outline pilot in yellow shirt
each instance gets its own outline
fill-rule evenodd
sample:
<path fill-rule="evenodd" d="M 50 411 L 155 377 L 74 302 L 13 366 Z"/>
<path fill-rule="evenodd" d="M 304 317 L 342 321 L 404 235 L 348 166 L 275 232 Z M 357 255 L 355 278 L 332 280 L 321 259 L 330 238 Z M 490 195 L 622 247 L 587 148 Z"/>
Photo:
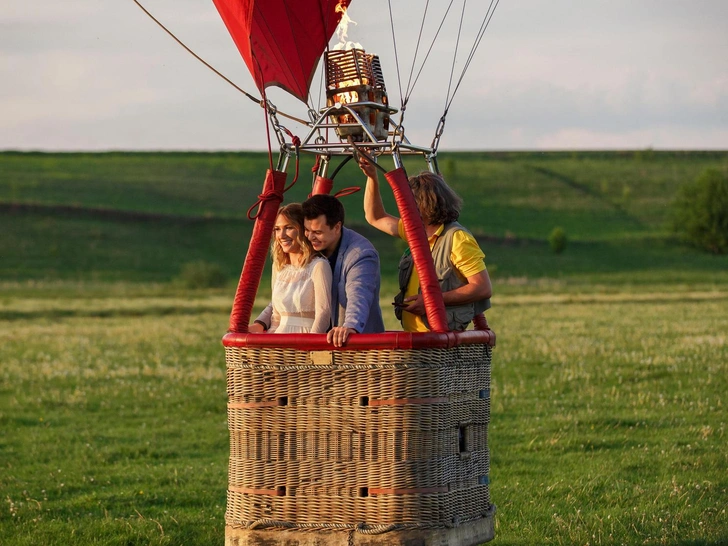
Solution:
<path fill-rule="evenodd" d="M 453 235 L 453 243 L 450 260 L 457 272 L 463 280 L 486 269 L 485 256 L 474 237 L 468 232 L 458 229 Z M 404 331 L 413 332 L 430 332 L 422 317 L 403 311 L 402 316 L 402 323 Z M 405 292 L 405 297 L 418 295 L 419 290 L 419 277 L 417 271 L 414 267 Z M 431 250 L 436 240 L 442 233 L 445 225 L 440 225 L 436 232 L 428 239 Z M 400 238 L 406 240 L 402 221 L 400 220 L 398 228 Z"/>

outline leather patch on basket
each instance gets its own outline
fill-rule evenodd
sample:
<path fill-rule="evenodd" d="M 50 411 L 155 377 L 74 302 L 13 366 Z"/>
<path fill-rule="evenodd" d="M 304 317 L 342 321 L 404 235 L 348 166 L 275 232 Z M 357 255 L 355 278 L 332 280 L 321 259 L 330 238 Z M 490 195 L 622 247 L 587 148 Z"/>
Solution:
<path fill-rule="evenodd" d="M 286 492 L 285 487 L 278 487 L 275 489 L 262 489 L 250 488 L 235 486 L 229 486 L 228 489 L 233 492 L 256 495 L 281 496 L 285 496 Z"/>
<path fill-rule="evenodd" d="M 329 365 L 333 364 L 333 351 L 312 351 L 309 353 L 310 359 L 310 363 L 314 365 Z"/>
<path fill-rule="evenodd" d="M 447 403 L 450 401 L 448 397 L 430 397 L 428 398 L 406 398 L 396 399 L 368 400 L 368 406 L 390 406 L 413 405 L 421 405 Z"/>
<path fill-rule="evenodd" d="M 449 492 L 449 486 L 438 486 L 440 487 L 420 488 L 369 488 L 368 491 L 369 495 L 385 494 L 394 495 L 421 494 L 444 493 Z"/>
<path fill-rule="evenodd" d="M 271 400 L 255 402 L 229 402 L 226 406 L 230 409 L 257 408 L 264 407 L 273 407 L 287 405 L 282 403 L 280 398 L 276 400 Z"/>

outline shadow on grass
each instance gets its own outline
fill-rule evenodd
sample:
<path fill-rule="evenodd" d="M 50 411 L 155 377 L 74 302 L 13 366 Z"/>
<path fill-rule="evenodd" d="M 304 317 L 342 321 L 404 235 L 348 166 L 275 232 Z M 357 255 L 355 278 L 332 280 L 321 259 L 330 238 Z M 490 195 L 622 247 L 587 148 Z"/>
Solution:
<path fill-rule="evenodd" d="M 45 318 L 51 319 L 72 318 L 111 318 L 157 316 L 182 315 L 197 315 L 209 313 L 229 313 L 229 306 L 203 306 L 189 307 L 167 306 L 159 306 L 155 307 L 146 307 L 142 309 L 101 309 L 97 310 L 89 309 L 59 309 L 28 311 L 20 311 L 6 310 L 0 311 L 0 320 L 12 321 Z"/>
<path fill-rule="evenodd" d="M 725 536 L 715 539 L 701 539 L 679 540 L 675 542 L 667 543 L 676 546 L 724 546 L 728 545 L 728 535 L 723 535 Z"/>
<path fill-rule="evenodd" d="M 617 212 L 626 225 L 631 225 L 637 228 L 643 228 L 644 226 L 642 222 L 628 213 L 620 203 L 616 203 L 608 199 L 603 195 L 586 185 L 580 183 L 572 178 L 552 170 L 531 165 L 525 165 L 526 167 L 543 175 L 558 181 L 578 192 L 593 199 L 600 201 Z"/>
<path fill-rule="evenodd" d="M 663 282 L 671 282 L 673 273 L 705 273 L 704 281 L 711 281 L 709 275 L 713 273 L 723 277 L 728 269 L 728 255 L 719 256 L 706 253 L 684 245 L 673 237 L 646 237 L 591 241 L 569 241 L 563 254 L 554 254 L 545 243 L 524 239 L 479 238 L 486 253 L 486 261 L 492 277 L 509 276 L 526 276 L 530 278 L 556 278 L 574 275 L 620 274 L 622 281 L 631 282 L 629 275 L 646 271 L 666 274 Z"/>
<path fill-rule="evenodd" d="M 669 546 L 724 546 L 728 545 L 728 535 L 715 539 L 691 539 L 679 540 L 672 542 L 668 542 L 660 543 Z M 532 542 L 522 541 L 502 541 L 498 539 L 498 534 L 497 531 L 494 541 L 483 543 L 478 546 L 532 546 Z"/>

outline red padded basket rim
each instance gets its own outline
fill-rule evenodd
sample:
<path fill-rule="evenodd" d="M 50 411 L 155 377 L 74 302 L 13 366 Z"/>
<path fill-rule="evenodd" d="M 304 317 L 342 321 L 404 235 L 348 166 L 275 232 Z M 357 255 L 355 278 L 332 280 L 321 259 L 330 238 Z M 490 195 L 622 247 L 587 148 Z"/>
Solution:
<path fill-rule="evenodd" d="M 495 342 L 495 334 L 490 330 L 470 330 L 461 332 L 425 332 L 419 333 L 395 331 L 373 334 L 352 334 L 344 347 L 338 348 L 327 342 L 326 334 L 286 334 L 264 333 L 227 333 L 222 340 L 224 347 L 281 348 L 292 348 L 300 350 L 317 351 L 349 351 L 403 349 L 446 349 L 461 345 L 485 344 L 493 346 Z"/>

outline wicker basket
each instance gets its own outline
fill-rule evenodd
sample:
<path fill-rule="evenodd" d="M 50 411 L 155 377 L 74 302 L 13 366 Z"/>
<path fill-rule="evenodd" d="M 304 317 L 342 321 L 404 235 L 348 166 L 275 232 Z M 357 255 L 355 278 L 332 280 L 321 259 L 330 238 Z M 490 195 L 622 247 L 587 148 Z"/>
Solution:
<path fill-rule="evenodd" d="M 489 491 L 488 427 L 490 412 L 490 376 L 491 348 L 488 332 L 469 332 L 461 334 L 384 334 L 357 337 L 370 343 L 351 344 L 347 350 L 325 350 L 325 336 L 307 336 L 318 340 L 302 348 L 301 336 L 258 334 L 229 334 L 225 337 L 228 393 L 228 416 L 231 448 L 226 526 L 239 529 L 338 529 L 371 532 L 419 529 L 448 529 L 493 515 Z M 264 346 L 276 341 L 277 347 Z"/>

